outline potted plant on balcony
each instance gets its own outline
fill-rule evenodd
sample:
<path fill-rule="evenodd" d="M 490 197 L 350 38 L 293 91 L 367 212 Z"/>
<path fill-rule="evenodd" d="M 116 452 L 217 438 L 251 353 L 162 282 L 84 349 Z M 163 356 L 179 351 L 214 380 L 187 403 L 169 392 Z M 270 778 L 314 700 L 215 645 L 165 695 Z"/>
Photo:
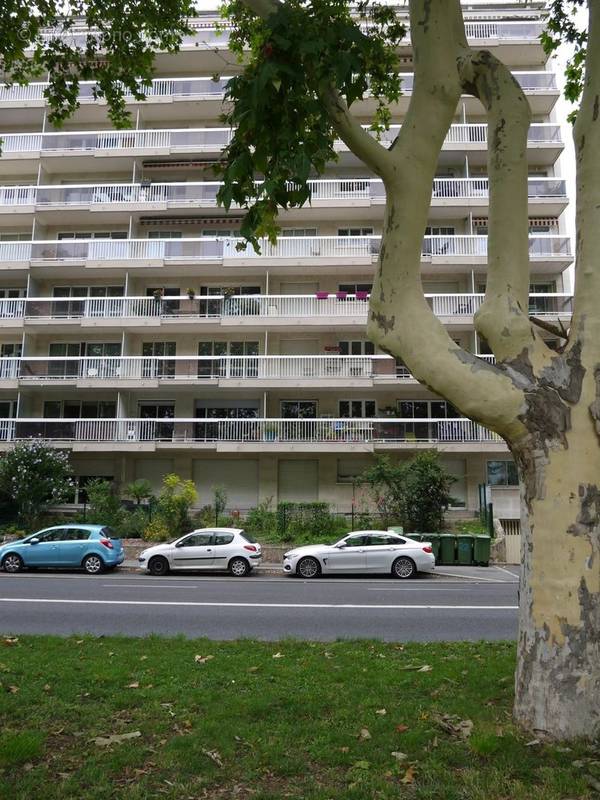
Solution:
<path fill-rule="evenodd" d="M 277 423 L 273 422 L 266 422 L 264 426 L 264 441 L 276 441 L 278 437 L 278 428 Z"/>
<path fill-rule="evenodd" d="M 157 288 L 152 293 L 154 300 L 158 303 L 163 299 L 164 293 L 164 288 Z"/>
<path fill-rule="evenodd" d="M 191 288 L 187 288 L 186 291 L 187 297 L 188 295 L 189 300 L 194 300 L 196 293 L 195 289 Z"/>

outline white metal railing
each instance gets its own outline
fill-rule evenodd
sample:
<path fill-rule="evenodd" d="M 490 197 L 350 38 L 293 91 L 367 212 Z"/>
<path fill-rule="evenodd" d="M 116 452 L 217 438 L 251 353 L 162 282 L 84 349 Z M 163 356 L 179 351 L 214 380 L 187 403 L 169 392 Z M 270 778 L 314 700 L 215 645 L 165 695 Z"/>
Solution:
<path fill-rule="evenodd" d="M 100 155 L 108 152 L 120 152 L 164 150 L 171 152 L 214 152 L 223 149 L 231 140 L 232 132 L 231 128 L 199 128 L 195 129 L 170 129 L 124 130 L 38 133 L 14 133 L 0 134 L 2 148 L 1 157 L 28 152 L 46 154 L 63 151 Z M 452 124 L 444 144 L 468 144 L 485 145 L 487 141 L 487 124 Z M 535 123 L 530 126 L 527 139 L 530 144 L 563 144 L 560 125 L 549 123 Z M 381 134 L 381 140 L 388 144 L 397 136 L 400 129 L 400 125 L 393 125 Z M 336 143 L 336 150 L 348 149 L 339 139 Z"/>
<path fill-rule="evenodd" d="M 465 32 L 468 39 L 474 41 L 485 40 L 489 42 L 518 41 L 528 42 L 537 40 L 544 29 L 544 23 L 536 21 L 509 21 L 479 20 L 475 21 L 465 20 Z M 211 49 L 228 47 L 230 34 L 230 30 L 226 27 L 217 28 L 214 23 L 210 24 L 196 20 L 190 20 L 190 26 L 194 29 L 192 33 L 184 34 L 181 45 L 182 49 L 192 48 L 197 49 L 199 44 L 207 44 Z M 74 27 L 68 31 L 53 30 L 49 29 L 42 34 L 43 39 L 50 41 L 57 36 L 74 47 L 85 48 L 89 36 L 93 36 L 97 31 L 83 27 Z M 410 36 L 407 19 L 406 25 L 407 29 L 403 42 L 408 43 Z"/>
<path fill-rule="evenodd" d="M 176 418 L 144 419 L 64 419 L 14 418 L 0 421 L 0 441 L 11 441 L 35 438 L 63 442 L 123 442 L 158 441 L 181 442 L 215 442 L 224 441 L 245 443 L 260 442 L 297 442 L 301 443 L 322 442 L 327 444 L 419 442 L 454 442 L 458 443 L 501 442 L 500 436 L 465 418 L 453 418 L 407 419 L 387 418 L 287 419 L 280 418 L 222 419 Z"/>
<path fill-rule="evenodd" d="M 188 319 L 194 321 L 199 317 L 220 319 L 227 318 L 260 317 L 289 319 L 307 317 L 338 318 L 367 318 L 369 293 L 320 292 L 310 295 L 248 295 L 238 296 L 208 295 L 147 297 L 56 297 L 0 298 L 0 319 L 53 320 L 59 319 L 110 318 L 121 320 L 127 318 Z M 484 295 L 471 293 L 426 293 L 425 298 L 437 316 L 472 316 L 480 306 Z M 569 316 L 572 311 L 572 295 L 567 293 L 534 293 L 529 296 L 529 313 L 538 316 Z"/>
<path fill-rule="evenodd" d="M 149 204 L 198 205 L 217 206 L 217 195 L 223 184 L 219 182 L 208 181 L 204 182 L 178 182 L 143 184 L 103 184 L 20 186 L 0 186 L 0 211 L 13 209 L 17 205 L 26 205 L 38 207 L 91 206 L 133 204 L 140 205 Z M 370 200 L 385 202 L 385 188 L 382 180 L 367 178 L 347 179 L 321 179 L 308 181 L 312 202 L 319 201 Z M 472 178 L 434 178 L 432 193 L 433 200 L 442 199 L 488 199 L 489 183 L 487 177 Z M 528 194 L 530 198 L 566 198 L 566 181 L 558 179 L 545 178 L 530 178 L 528 182 Z"/>
<path fill-rule="evenodd" d="M 181 99 L 192 98 L 219 99 L 223 97 L 228 82 L 232 76 L 224 76 L 215 80 L 211 77 L 161 78 L 152 80 L 149 84 L 141 88 L 146 98 L 157 101 L 161 98 L 177 98 Z M 45 81 L 24 86 L 14 85 L 0 85 L 0 103 L 14 103 L 37 101 L 43 102 L 48 85 Z M 525 92 L 558 92 L 554 73 L 542 71 L 529 72 L 523 71 L 513 71 L 513 75 Z M 95 94 L 97 83 L 83 80 L 79 85 L 79 103 L 99 102 Z M 403 94 L 412 93 L 414 77 L 413 73 L 400 73 Z M 139 102 L 128 88 L 124 88 L 124 99 L 131 103 Z"/>
<path fill-rule="evenodd" d="M 7 377 L 17 377 L 22 380 L 32 381 L 63 380 L 125 380 L 158 379 L 172 380 L 237 379 L 279 380 L 294 379 L 342 379 L 369 378 L 395 375 L 395 360 L 387 355 L 357 356 L 341 355 L 251 355 L 243 356 L 225 355 L 221 356 L 100 356 L 96 357 L 60 356 L 32 356 L 13 359 L 0 359 L 0 366 L 6 362 Z"/>
<path fill-rule="evenodd" d="M 145 262 L 149 260 L 181 262 L 206 260 L 213 261 L 248 259 L 298 259 L 325 258 L 329 259 L 362 258 L 373 260 L 379 254 L 380 236 L 345 237 L 329 236 L 310 237 L 279 237 L 275 245 L 265 240 L 260 241 L 261 253 L 256 253 L 252 246 L 240 239 L 212 237 L 173 239 L 129 239 L 55 240 L 24 242 L 0 242 L 0 262 L 67 262 L 110 261 Z M 487 236 L 467 235 L 442 236 L 437 235 L 423 237 L 422 253 L 424 257 L 454 258 L 471 257 L 485 259 L 487 255 Z M 529 257 L 541 259 L 559 257 L 563 259 L 571 257 L 569 237 L 544 234 L 530 237 Z"/>

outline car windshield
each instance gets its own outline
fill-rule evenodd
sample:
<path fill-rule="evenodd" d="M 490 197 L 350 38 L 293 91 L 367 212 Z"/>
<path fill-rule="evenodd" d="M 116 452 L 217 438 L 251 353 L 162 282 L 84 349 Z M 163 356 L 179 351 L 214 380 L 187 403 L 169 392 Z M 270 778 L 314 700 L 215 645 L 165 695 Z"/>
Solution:
<path fill-rule="evenodd" d="M 240 534 L 247 542 L 252 543 L 257 543 L 258 540 L 251 534 L 247 532 L 244 530 L 245 531 L 240 531 Z"/>

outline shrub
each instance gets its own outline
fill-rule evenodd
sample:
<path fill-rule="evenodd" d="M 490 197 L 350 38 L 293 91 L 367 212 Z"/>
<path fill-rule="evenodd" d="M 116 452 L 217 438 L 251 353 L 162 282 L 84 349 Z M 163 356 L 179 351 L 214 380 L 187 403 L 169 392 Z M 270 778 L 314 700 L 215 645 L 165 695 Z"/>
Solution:
<path fill-rule="evenodd" d="M 127 497 L 131 497 L 136 501 L 136 505 L 140 505 L 143 500 L 151 498 L 153 496 L 152 485 L 145 479 L 138 479 L 129 484 L 125 489 L 124 494 Z"/>
<path fill-rule="evenodd" d="M 249 511 L 244 522 L 244 528 L 257 536 L 265 536 L 274 537 L 277 533 L 277 514 L 271 509 L 272 497 L 270 497 L 261 502 L 254 508 Z"/>
<path fill-rule="evenodd" d="M 86 487 L 88 501 L 87 522 L 108 526 L 120 534 L 122 529 L 126 513 L 122 507 L 120 498 L 114 490 L 114 485 L 108 481 L 97 479 L 89 482 Z"/>
<path fill-rule="evenodd" d="M 215 486 L 213 489 L 213 504 L 215 515 L 215 526 L 219 526 L 219 517 L 226 510 L 228 496 L 224 486 Z"/>
<path fill-rule="evenodd" d="M 173 536 L 167 524 L 164 519 L 156 515 L 146 526 L 143 533 L 143 538 L 148 541 L 153 541 L 160 542 L 169 540 L 177 536 Z"/>
<path fill-rule="evenodd" d="M 325 539 L 333 537 L 337 528 L 336 518 L 330 511 L 329 504 L 322 502 L 280 502 L 277 507 L 277 536 L 282 542 L 299 541 L 317 538 Z"/>
<path fill-rule="evenodd" d="M 456 479 L 440 464 L 439 455 L 434 451 L 424 451 L 405 462 L 395 464 L 386 456 L 379 456 L 373 466 L 368 468 L 360 477 L 360 482 L 369 486 L 383 526 L 398 524 L 404 526 L 405 530 L 420 532 L 434 532 L 442 530 L 444 515 L 451 501 L 450 488 Z"/>
<path fill-rule="evenodd" d="M 192 528 L 192 523 L 189 513 L 197 498 L 197 493 L 193 481 L 185 480 L 174 474 L 167 474 L 163 480 L 163 486 L 156 502 L 153 519 L 159 521 L 168 532 L 166 538 L 175 538 L 184 534 Z"/>
<path fill-rule="evenodd" d="M 14 508 L 19 523 L 27 529 L 34 527 L 41 513 L 50 506 L 68 500 L 73 488 L 72 472 L 67 453 L 50 447 L 39 441 L 35 441 L 17 444 L 3 456 L 0 462 L 0 493 L 7 504 Z"/>
<path fill-rule="evenodd" d="M 150 520 L 148 512 L 145 508 L 136 508 L 131 511 L 124 513 L 119 533 L 122 538 L 142 538 L 149 524 Z"/>

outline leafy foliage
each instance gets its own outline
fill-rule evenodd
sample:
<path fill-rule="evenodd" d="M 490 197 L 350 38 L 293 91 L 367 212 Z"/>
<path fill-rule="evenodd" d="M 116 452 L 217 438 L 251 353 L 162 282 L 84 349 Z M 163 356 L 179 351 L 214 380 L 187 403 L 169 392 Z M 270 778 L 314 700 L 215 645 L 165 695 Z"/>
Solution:
<path fill-rule="evenodd" d="M 4 455 L 0 462 L 0 491 L 7 503 L 11 503 L 15 508 L 19 523 L 27 528 L 33 527 L 40 514 L 50 506 L 67 500 L 73 489 L 72 472 L 67 453 L 50 447 L 39 441 L 19 443 Z"/>
<path fill-rule="evenodd" d="M 342 0 L 285 0 L 267 20 L 257 19 L 241 0 L 227 0 L 222 13 L 235 26 L 230 38 L 230 47 L 246 65 L 241 74 L 229 80 L 225 97 L 233 105 L 224 120 L 236 130 L 225 152 L 224 184 L 217 198 L 227 210 L 234 202 L 247 210 L 240 232 L 259 250 L 258 236 L 266 236 L 274 243 L 278 229 L 276 222 L 278 208 L 298 207 L 310 200 L 309 177 L 313 171 L 321 175 L 327 163 L 337 158 L 334 148 L 335 132 L 323 104 L 323 95 L 333 85 L 350 106 L 370 92 L 378 103 L 372 127 L 376 131 L 387 127 L 390 119 L 388 104 L 400 96 L 399 64 L 395 49 L 405 32 L 394 10 L 388 7 L 367 7 L 366 3 L 359 4 L 356 16 L 351 15 L 350 5 Z M 360 24 L 369 25 L 368 35 L 361 30 Z M 257 173 L 265 176 L 263 182 L 256 182 Z"/>
<path fill-rule="evenodd" d="M 156 50 L 173 52 L 179 49 L 183 36 L 190 31 L 187 18 L 195 16 L 193 0 L 112 0 L 70 0 L 69 5 L 45 0 L 5 0 L 0 17 L 0 67 L 10 83 L 24 84 L 49 76 L 49 86 L 45 94 L 50 107 L 49 122 L 61 125 L 78 107 L 79 82 L 95 81 L 94 97 L 107 99 L 109 117 L 117 127 L 126 127 L 131 120 L 125 106 L 125 95 L 130 92 L 138 101 L 145 98 L 144 92 L 152 78 L 154 58 Z"/>
<path fill-rule="evenodd" d="M 560 46 L 564 44 L 570 46 L 571 52 L 565 67 L 565 87 L 564 92 L 566 99 L 572 103 L 577 103 L 583 89 L 583 82 L 585 63 L 587 51 L 587 30 L 579 27 L 576 22 L 576 12 L 585 6 L 585 0 L 551 0 L 546 30 L 541 34 L 541 41 L 545 52 L 550 55 L 557 51 Z M 569 118 L 573 122 L 576 114 L 572 113 Z"/>
<path fill-rule="evenodd" d="M 87 522 L 108 526 L 120 533 L 126 513 L 122 506 L 121 500 L 112 482 L 100 479 L 89 482 L 86 488 L 89 506 L 86 517 Z"/>
<path fill-rule="evenodd" d="M 137 479 L 128 485 L 125 489 L 125 495 L 134 499 L 139 507 L 142 501 L 152 497 L 153 495 L 152 487 L 149 481 L 145 479 Z"/>
<path fill-rule="evenodd" d="M 434 451 L 424 451 L 405 462 L 395 463 L 387 456 L 380 456 L 373 466 L 364 471 L 360 478 L 360 482 L 369 486 L 384 525 L 401 524 L 406 531 L 425 532 L 436 532 L 441 530 L 444 522 L 444 514 L 451 502 L 450 488 L 456 479 L 441 466 L 438 453 Z"/>
<path fill-rule="evenodd" d="M 178 537 L 189 531 L 192 525 L 189 514 L 190 510 L 197 499 L 197 493 L 193 481 L 185 480 L 174 474 L 167 474 L 163 480 L 163 485 L 155 506 L 153 517 L 144 533 L 145 538 L 158 540 Z"/>

